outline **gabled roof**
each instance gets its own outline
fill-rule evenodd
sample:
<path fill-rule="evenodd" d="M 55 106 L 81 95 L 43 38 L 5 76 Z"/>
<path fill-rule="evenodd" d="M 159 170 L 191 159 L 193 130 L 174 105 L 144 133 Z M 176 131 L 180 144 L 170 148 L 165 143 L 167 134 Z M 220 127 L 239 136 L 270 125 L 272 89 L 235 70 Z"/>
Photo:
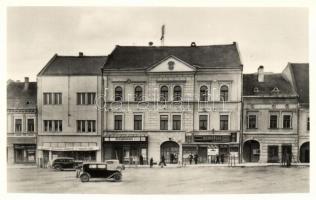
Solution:
<path fill-rule="evenodd" d="M 259 74 L 256 73 L 252 74 L 244 74 L 243 77 L 243 96 L 249 96 L 280 97 L 287 97 L 291 96 L 294 97 L 297 95 L 294 89 L 291 84 L 287 80 L 283 78 L 282 74 L 265 74 L 264 77 L 264 82 L 258 82 L 258 75 Z M 258 92 L 253 91 L 256 88 L 258 88 Z M 278 88 L 279 92 L 275 92 Z"/>
<path fill-rule="evenodd" d="M 299 96 L 299 102 L 302 103 L 309 103 L 309 64 L 307 63 L 289 63 L 289 65 L 291 72 L 292 76 L 293 84 Z"/>
<path fill-rule="evenodd" d="M 42 76 L 75 75 L 100 75 L 101 73 L 101 69 L 105 63 L 107 59 L 107 56 L 60 56 L 56 54 L 54 56 L 39 73 L 38 76 Z"/>
<path fill-rule="evenodd" d="M 27 89 L 24 88 L 25 84 L 24 82 L 9 82 L 7 86 L 7 109 L 36 109 L 37 95 L 37 83 L 35 82 L 29 82 L 29 85 Z"/>
<path fill-rule="evenodd" d="M 200 68 L 232 68 L 241 69 L 241 63 L 236 43 L 233 44 L 225 45 L 195 46 L 194 47 L 188 46 L 116 46 L 116 47 L 109 56 L 106 64 L 104 67 L 105 70 L 144 70 L 159 62 L 169 56 L 174 56 L 187 63 L 195 67 Z"/>

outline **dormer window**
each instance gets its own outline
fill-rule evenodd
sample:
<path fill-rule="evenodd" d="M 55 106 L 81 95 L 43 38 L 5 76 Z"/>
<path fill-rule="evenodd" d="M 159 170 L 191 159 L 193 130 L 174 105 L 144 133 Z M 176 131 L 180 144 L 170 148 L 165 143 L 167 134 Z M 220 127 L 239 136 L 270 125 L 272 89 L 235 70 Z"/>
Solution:
<path fill-rule="evenodd" d="M 276 87 L 274 87 L 274 89 L 272 91 L 273 94 L 278 94 L 279 93 L 279 89 Z"/>
<path fill-rule="evenodd" d="M 259 91 L 259 90 L 256 86 L 253 90 L 254 93 L 258 93 Z"/>
<path fill-rule="evenodd" d="M 174 68 L 175 62 L 173 61 L 169 61 L 168 64 L 168 68 L 169 70 L 173 70 Z"/>

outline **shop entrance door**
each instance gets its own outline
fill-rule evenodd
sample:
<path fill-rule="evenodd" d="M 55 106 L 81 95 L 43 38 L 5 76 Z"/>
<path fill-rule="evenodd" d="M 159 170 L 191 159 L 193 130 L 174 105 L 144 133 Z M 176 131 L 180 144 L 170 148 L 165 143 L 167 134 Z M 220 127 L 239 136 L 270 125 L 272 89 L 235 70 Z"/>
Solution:
<path fill-rule="evenodd" d="M 122 147 L 115 147 L 113 153 L 115 155 L 112 155 L 112 158 L 115 159 L 119 160 L 120 163 L 123 163 L 123 156 L 124 158 L 123 149 Z"/>
<path fill-rule="evenodd" d="M 279 147 L 275 145 L 269 145 L 268 148 L 268 163 L 275 163 L 279 162 Z"/>
<path fill-rule="evenodd" d="M 300 161 L 303 163 L 309 163 L 310 161 L 310 155 L 309 146 L 309 142 L 305 142 L 305 143 L 301 145 L 300 152 Z"/>
<path fill-rule="evenodd" d="M 198 159 L 200 163 L 207 163 L 207 147 L 199 147 L 198 152 L 199 159 Z"/>
<path fill-rule="evenodd" d="M 243 154 L 244 160 L 247 162 L 258 162 L 260 157 L 260 145 L 258 141 L 253 140 L 249 140 L 244 143 Z"/>
<path fill-rule="evenodd" d="M 161 157 L 164 156 L 166 164 L 167 163 L 174 163 L 174 164 L 178 163 L 179 155 L 179 145 L 175 142 L 171 141 L 167 141 L 167 142 L 162 143 L 160 149 L 161 147 Z"/>

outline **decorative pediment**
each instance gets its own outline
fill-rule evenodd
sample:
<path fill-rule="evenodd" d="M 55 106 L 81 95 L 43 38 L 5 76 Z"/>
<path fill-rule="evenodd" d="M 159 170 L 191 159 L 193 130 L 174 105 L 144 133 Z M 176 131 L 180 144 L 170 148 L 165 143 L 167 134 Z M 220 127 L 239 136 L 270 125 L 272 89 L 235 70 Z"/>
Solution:
<path fill-rule="evenodd" d="M 169 56 L 159 62 L 148 68 L 147 71 L 152 72 L 186 72 L 195 71 L 196 69 L 195 67 L 189 64 L 174 56 Z"/>

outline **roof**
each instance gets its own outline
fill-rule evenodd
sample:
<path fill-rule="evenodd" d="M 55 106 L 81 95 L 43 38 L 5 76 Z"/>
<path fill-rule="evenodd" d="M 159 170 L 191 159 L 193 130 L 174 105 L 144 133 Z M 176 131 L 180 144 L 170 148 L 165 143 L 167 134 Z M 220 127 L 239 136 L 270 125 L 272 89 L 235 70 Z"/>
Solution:
<path fill-rule="evenodd" d="M 236 43 L 225 45 L 196 46 L 193 47 L 189 46 L 116 46 L 116 47 L 109 56 L 106 64 L 103 69 L 110 70 L 144 70 L 166 58 L 170 56 L 174 56 L 187 63 L 198 68 L 235 68 L 240 69 L 242 68 L 240 59 Z"/>
<path fill-rule="evenodd" d="M 7 86 L 7 109 L 36 109 L 37 95 L 37 83 L 35 82 L 29 82 L 29 84 L 28 89 L 24 89 L 24 82 L 10 82 Z"/>
<path fill-rule="evenodd" d="M 53 57 L 39 73 L 38 76 L 43 76 L 76 75 L 97 75 L 101 74 L 101 69 L 105 63 L 107 59 L 107 56 L 60 56 L 56 54 Z"/>
<path fill-rule="evenodd" d="M 299 98 L 299 102 L 302 103 L 309 103 L 309 64 L 307 63 L 289 63 L 293 79 L 293 84 L 295 87 L 297 94 L 298 92 Z"/>
<path fill-rule="evenodd" d="M 283 78 L 282 74 L 275 74 L 271 73 L 267 74 L 264 75 L 264 82 L 258 82 L 258 75 L 259 74 L 256 73 L 252 74 L 244 74 L 243 77 L 243 96 L 247 96 L 276 97 L 284 97 L 293 96 L 293 97 L 297 95 L 294 89 L 290 83 L 284 78 Z M 276 93 L 271 92 L 274 88 L 278 88 L 280 92 Z M 258 88 L 258 92 L 254 92 L 255 88 Z"/>

